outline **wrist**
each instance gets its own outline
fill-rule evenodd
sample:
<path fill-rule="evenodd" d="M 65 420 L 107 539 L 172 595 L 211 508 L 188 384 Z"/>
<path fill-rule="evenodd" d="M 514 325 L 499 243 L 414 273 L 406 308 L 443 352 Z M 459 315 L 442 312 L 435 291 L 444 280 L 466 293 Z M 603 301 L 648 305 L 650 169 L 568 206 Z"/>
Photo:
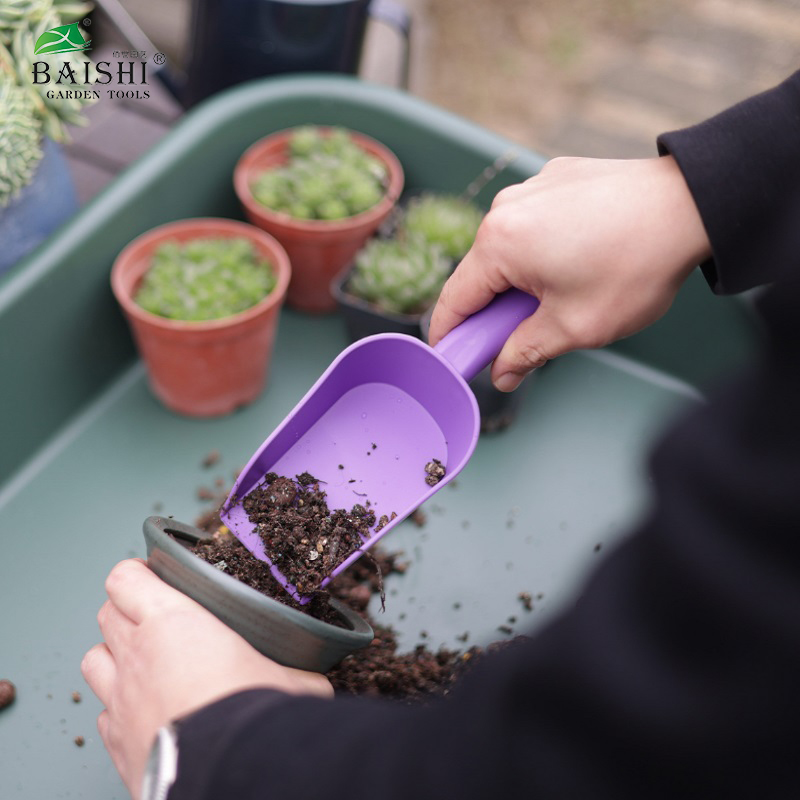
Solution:
<path fill-rule="evenodd" d="M 657 178 L 656 191 L 662 205 L 659 212 L 667 227 L 667 233 L 669 237 L 667 246 L 672 250 L 670 262 L 677 266 L 677 279 L 682 282 L 694 268 L 712 256 L 711 244 L 700 213 L 679 165 L 672 155 L 651 159 Z"/>

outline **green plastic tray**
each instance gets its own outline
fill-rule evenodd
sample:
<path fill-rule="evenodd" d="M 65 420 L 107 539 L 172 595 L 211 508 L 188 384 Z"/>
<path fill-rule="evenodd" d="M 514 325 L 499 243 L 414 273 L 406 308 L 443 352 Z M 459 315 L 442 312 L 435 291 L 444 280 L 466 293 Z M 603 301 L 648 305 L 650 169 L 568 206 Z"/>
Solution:
<path fill-rule="evenodd" d="M 119 559 L 144 553 L 141 522 L 154 511 L 190 522 L 207 506 L 197 499 L 198 487 L 227 483 L 347 342 L 342 319 L 283 312 L 269 388 L 255 405 L 224 419 L 199 421 L 179 417 L 163 409 L 149 393 L 125 324 L 109 292 L 108 275 L 113 258 L 132 237 L 155 225 L 191 215 L 241 216 L 230 182 L 235 161 L 251 142 L 271 131 L 306 122 L 344 124 L 386 142 L 405 164 L 408 187 L 457 191 L 510 146 L 510 142 L 403 93 L 336 76 L 265 80 L 231 91 L 198 108 L 43 247 L 0 282 L 0 420 L 0 517 L 2 521 L 0 673 L 19 687 L 16 704 L 0 713 L 0 798 L 121 798 L 126 796 L 95 729 L 100 707 L 79 676 L 80 657 L 99 638 L 94 615 L 104 599 L 103 580 Z M 605 352 L 570 354 L 540 371 L 512 430 L 483 438 L 468 468 L 424 508 L 428 521 L 422 529 L 407 521 L 385 541 L 388 548 L 405 550 L 412 565 L 404 577 L 389 580 L 385 621 L 399 629 L 404 648 L 422 641 L 459 647 L 499 639 L 505 624 L 520 632 L 536 628 L 571 599 L 583 575 L 614 546 L 647 504 L 646 452 L 666 421 L 698 398 L 705 383 L 749 355 L 758 334 L 745 304 L 713 297 L 700 278 L 694 278 L 663 322 Z M 536 173 L 544 159 L 524 150 L 511 169 L 487 187 L 480 199 L 487 205 L 498 188 Z M 223 455 L 218 465 L 203 469 L 203 458 L 215 448 Z M 534 595 L 534 610 L 526 613 L 517 597 L 521 591 Z M 76 689 L 84 695 L 79 705 L 70 698 Z M 83 749 L 73 743 L 77 735 L 86 737 Z"/>

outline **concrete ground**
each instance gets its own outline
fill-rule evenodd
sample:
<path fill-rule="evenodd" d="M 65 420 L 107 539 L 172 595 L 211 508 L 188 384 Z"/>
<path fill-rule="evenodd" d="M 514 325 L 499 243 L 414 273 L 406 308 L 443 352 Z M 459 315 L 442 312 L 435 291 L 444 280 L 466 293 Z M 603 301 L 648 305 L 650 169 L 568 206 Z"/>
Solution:
<path fill-rule="evenodd" d="M 413 88 L 421 94 L 548 155 L 568 154 L 624 158 L 654 154 L 654 138 L 661 132 L 695 123 L 747 96 L 774 85 L 800 66 L 800 2 L 796 0 L 613 0 L 502 0 L 491 4 L 457 0 L 427 0 L 427 36 L 420 54 L 423 67 Z"/>
<path fill-rule="evenodd" d="M 752 94 L 772 86 L 800 66 L 800 0 L 571 0 L 390 0 L 407 10 L 413 20 L 410 81 L 411 92 L 479 123 L 547 156 L 566 154 L 622 158 L 654 155 L 654 140 L 660 132 L 692 124 Z M 79 133 L 71 151 L 82 199 L 88 199 L 118 171 L 162 136 L 181 109 L 165 95 L 156 113 L 135 122 L 132 104 L 91 110 L 92 127 Z M 190 46 L 191 0 L 116 0 L 178 71 L 185 67 Z M 383 23 L 373 21 L 368 26 L 361 74 L 366 80 L 398 85 L 401 46 L 399 37 Z M 102 147 L 111 140 L 116 148 Z"/>
<path fill-rule="evenodd" d="M 391 0 L 409 11 L 414 20 L 411 91 L 547 154 L 567 153 L 622 157 L 653 153 L 653 140 L 660 131 L 693 123 L 751 94 L 771 86 L 800 66 L 800 0 L 568 0 Z M 180 60 L 186 52 L 191 0 L 122 0 L 131 13 L 152 36 Z M 382 24 L 371 23 L 362 73 L 369 79 L 392 83 L 398 41 Z"/>

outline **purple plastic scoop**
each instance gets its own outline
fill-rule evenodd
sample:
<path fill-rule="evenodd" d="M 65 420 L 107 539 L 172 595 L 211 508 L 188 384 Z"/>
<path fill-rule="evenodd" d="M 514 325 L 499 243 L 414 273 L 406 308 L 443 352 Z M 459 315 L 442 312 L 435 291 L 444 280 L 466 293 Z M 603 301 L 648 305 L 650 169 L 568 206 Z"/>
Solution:
<path fill-rule="evenodd" d="M 289 415 L 264 442 L 243 469 L 221 513 L 222 520 L 254 556 L 271 564 L 272 575 L 297 599 L 303 599 L 264 553 L 263 544 L 239 501 L 262 482 L 268 471 L 291 477 L 308 472 L 320 481 L 330 508 L 349 508 L 368 499 L 377 517 L 397 515 L 338 566 L 321 586 L 337 575 L 462 470 L 474 450 L 481 427 L 477 403 L 468 383 L 495 357 L 518 324 L 537 310 L 539 300 L 514 288 L 494 298 L 492 302 L 451 331 L 433 348 L 413 337 L 401 334 L 380 334 L 357 341 L 340 354 Z M 426 483 L 425 465 L 435 458 L 446 467 L 446 475 L 433 487 Z"/>

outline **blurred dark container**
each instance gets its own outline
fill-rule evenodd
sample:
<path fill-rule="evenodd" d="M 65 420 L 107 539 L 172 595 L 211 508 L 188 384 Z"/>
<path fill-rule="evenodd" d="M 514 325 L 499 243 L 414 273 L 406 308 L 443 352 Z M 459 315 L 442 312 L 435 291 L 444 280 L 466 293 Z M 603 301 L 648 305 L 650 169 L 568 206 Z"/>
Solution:
<path fill-rule="evenodd" d="M 395 28 L 404 40 L 404 60 L 401 81 L 406 83 L 410 28 L 410 19 L 403 9 L 385 1 L 367 0 L 233 0 L 223 3 L 218 0 L 193 0 L 190 47 L 183 103 L 189 107 L 219 91 L 250 79 L 296 72 L 329 72 L 354 74 L 358 71 L 368 17 L 375 18 Z"/>

